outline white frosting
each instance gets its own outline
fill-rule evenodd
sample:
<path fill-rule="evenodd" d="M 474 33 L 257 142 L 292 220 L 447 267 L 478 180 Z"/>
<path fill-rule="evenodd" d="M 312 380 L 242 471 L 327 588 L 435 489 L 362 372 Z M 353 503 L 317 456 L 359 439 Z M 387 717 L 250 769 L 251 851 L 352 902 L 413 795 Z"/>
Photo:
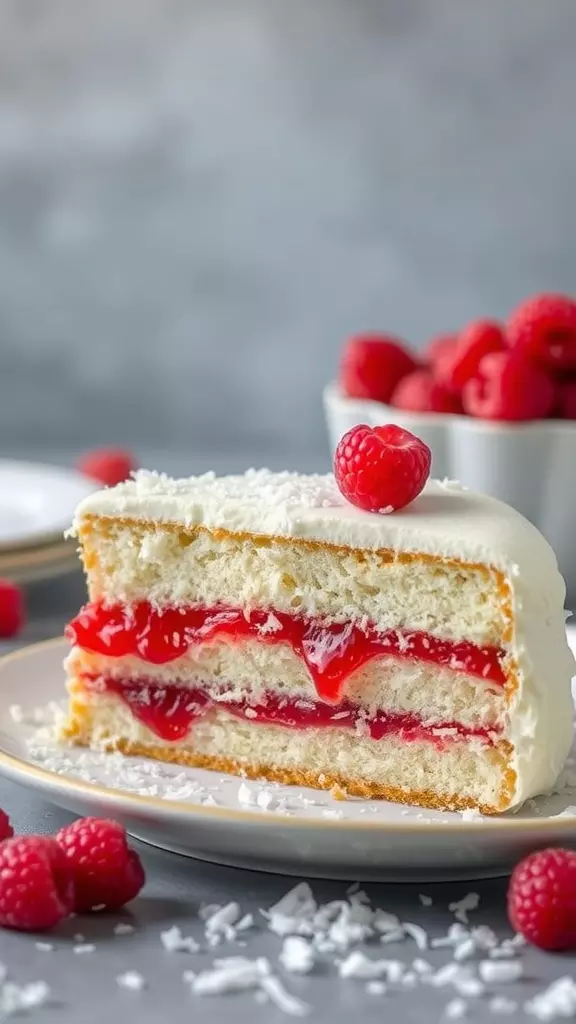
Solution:
<path fill-rule="evenodd" d="M 520 686 L 511 706 L 509 736 L 515 750 L 512 766 L 518 774 L 514 805 L 551 787 L 559 775 L 572 741 L 572 703 L 569 683 L 576 667 L 567 643 L 563 605 L 566 590 L 551 547 L 537 529 L 512 508 L 492 498 L 465 490 L 453 481 L 431 481 L 409 508 L 391 514 L 367 513 L 351 505 L 341 495 L 332 476 L 303 476 L 299 474 L 249 470 L 245 475 L 218 478 L 212 473 L 179 481 L 141 470 L 132 481 L 91 495 L 83 501 L 76 512 L 75 529 L 85 515 L 120 517 L 221 529 L 233 532 L 315 540 L 358 549 L 387 549 L 444 556 L 495 567 L 505 573 L 511 588 L 515 627 L 511 649 L 520 669 Z"/>

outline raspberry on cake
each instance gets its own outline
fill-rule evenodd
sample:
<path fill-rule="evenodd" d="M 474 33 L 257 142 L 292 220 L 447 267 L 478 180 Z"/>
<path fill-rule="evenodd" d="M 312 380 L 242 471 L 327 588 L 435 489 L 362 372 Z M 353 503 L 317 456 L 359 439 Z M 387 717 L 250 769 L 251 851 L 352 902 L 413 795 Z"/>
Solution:
<path fill-rule="evenodd" d="M 563 606 L 565 590 L 551 548 L 535 528 L 505 504 L 451 485 L 430 481 L 411 505 L 391 514 L 370 513 L 347 502 L 332 477 L 250 470 L 244 475 L 220 478 L 211 474 L 179 481 L 140 471 L 133 480 L 88 497 L 78 508 L 75 523 L 88 580 L 90 600 L 67 629 L 73 646 L 67 661 L 69 709 L 63 735 L 76 743 L 328 790 L 337 784 L 351 794 L 450 809 L 479 808 L 488 813 L 499 813 L 552 786 L 561 769 L 573 736 L 570 679 L 575 667 L 565 637 Z"/>

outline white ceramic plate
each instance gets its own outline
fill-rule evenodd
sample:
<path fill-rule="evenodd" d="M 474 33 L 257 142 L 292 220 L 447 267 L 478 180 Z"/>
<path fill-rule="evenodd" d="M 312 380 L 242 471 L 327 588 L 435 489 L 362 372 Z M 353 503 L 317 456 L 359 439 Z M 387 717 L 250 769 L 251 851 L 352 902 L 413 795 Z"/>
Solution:
<path fill-rule="evenodd" d="M 554 796 L 538 799 L 514 815 L 470 820 L 461 814 L 433 812 L 377 801 L 335 801 L 329 794 L 300 788 L 249 782 L 199 769 L 185 769 L 140 758 L 124 758 L 117 754 L 96 754 L 73 748 L 60 748 L 52 741 L 50 726 L 39 726 L 34 710 L 62 699 L 65 641 L 57 640 L 27 648 L 0 661 L 0 772 L 66 809 L 82 814 L 111 815 L 122 821 L 133 835 L 166 849 L 219 863 L 289 874 L 354 879 L 392 879 L 410 881 L 460 877 L 473 878 L 504 874 L 527 851 L 550 844 L 576 845 L 576 785 Z"/>
<path fill-rule="evenodd" d="M 52 542 L 56 539 L 61 539 L 64 532 L 70 526 L 76 505 L 85 497 L 94 491 L 96 485 L 88 479 L 75 471 L 53 466 L 0 459 L 0 552 Z"/>

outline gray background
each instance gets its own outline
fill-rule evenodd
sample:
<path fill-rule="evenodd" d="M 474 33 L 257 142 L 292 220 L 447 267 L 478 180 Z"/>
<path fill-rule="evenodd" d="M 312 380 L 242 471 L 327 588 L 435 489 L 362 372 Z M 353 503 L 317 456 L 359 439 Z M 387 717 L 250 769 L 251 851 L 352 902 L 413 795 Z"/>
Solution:
<path fill-rule="evenodd" d="M 576 6 L 572 0 L 396 0 L 97 0 L 0 0 L 0 451 L 5 454 L 66 451 L 95 443 L 118 442 L 159 450 L 178 447 L 194 456 L 309 468 L 327 457 L 318 395 L 332 373 L 340 342 L 350 331 L 378 326 L 401 332 L 416 343 L 479 314 L 502 314 L 529 291 L 549 287 L 573 291 L 576 260 L 575 164 Z"/>

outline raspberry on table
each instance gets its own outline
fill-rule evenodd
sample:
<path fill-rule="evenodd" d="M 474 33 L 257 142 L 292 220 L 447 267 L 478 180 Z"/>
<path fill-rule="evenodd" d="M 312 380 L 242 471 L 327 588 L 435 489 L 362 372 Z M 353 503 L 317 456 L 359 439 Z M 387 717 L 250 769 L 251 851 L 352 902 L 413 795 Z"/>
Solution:
<path fill-rule="evenodd" d="M 74 888 L 71 868 L 59 845 L 53 838 L 46 836 L 22 836 L 8 839 L 0 844 L 0 926 L 25 931 L 40 931 L 52 928 L 72 912 L 74 899 Z"/>
<path fill-rule="evenodd" d="M 1 842 L 14 836 L 14 832 L 8 816 L 4 810 L 0 809 L 0 842 Z"/>
<path fill-rule="evenodd" d="M 107 486 L 113 486 L 128 479 L 137 466 L 136 460 L 132 453 L 124 449 L 102 448 L 85 453 L 77 462 L 77 469 L 85 475 Z"/>
<path fill-rule="evenodd" d="M 23 590 L 10 580 L 0 579 L 0 638 L 10 638 L 16 636 L 21 630 L 25 621 L 25 607 Z"/>
<path fill-rule="evenodd" d="M 448 413 L 456 414 L 462 412 L 462 405 L 458 397 L 436 379 L 431 371 L 423 369 L 414 371 L 403 378 L 394 390 L 390 404 L 394 407 L 406 411 Z"/>
<path fill-rule="evenodd" d="M 494 353 L 484 356 L 480 363 L 477 374 L 465 384 L 462 394 L 463 408 L 468 414 L 483 419 L 516 422 L 546 418 L 552 411 L 555 405 L 556 391 L 554 383 L 545 370 L 513 351 Z"/>
<path fill-rule="evenodd" d="M 521 351 L 530 358 L 553 370 L 576 370 L 576 301 L 569 296 L 551 293 L 543 293 L 527 299 L 512 312 L 507 322 L 507 332 L 509 345 Z"/>
<path fill-rule="evenodd" d="M 572 420 L 576 419 L 576 379 L 567 379 L 558 383 L 556 404 L 554 412 L 558 417 L 565 419 Z"/>
<path fill-rule="evenodd" d="M 450 356 L 444 359 L 439 371 L 441 382 L 449 389 L 460 394 L 468 381 L 477 374 L 481 360 L 487 355 L 506 350 L 506 340 L 504 332 L 500 324 L 494 321 L 484 320 L 476 320 L 467 325 L 460 334 Z"/>
<path fill-rule="evenodd" d="M 532 944 L 546 950 L 557 951 L 576 948 L 576 852 L 564 849 L 549 848 L 529 855 L 516 866 L 511 877 L 508 890 L 508 914 L 512 927 L 519 932 Z"/>
<path fill-rule="evenodd" d="M 418 363 L 400 340 L 388 335 L 365 334 L 352 337 L 346 344 L 341 359 L 339 371 L 339 384 L 343 393 L 349 397 L 370 399 L 388 403 L 397 384 L 405 376 L 417 368 Z"/>
<path fill-rule="evenodd" d="M 87 912 L 97 906 L 109 910 L 118 910 L 137 896 L 145 882 L 144 871 L 137 853 L 129 849 L 124 828 L 116 821 L 90 817 L 80 819 L 61 829 L 55 837 L 67 859 L 73 874 L 75 890 L 75 900 L 74 909 L 78 912 Z"/>
<path fill-rule="evenodd" d="M 334 460 L 334 473 L 337 484 L 344 497 L 354 505 L 372 512 L 390 512 L 398 510 L 409 504 L 420 494 L 430 473 L 431 451 L 424 442 L 407 430 L 393 424 L 372 428 L 364 424 L 354 427 L 344 435 L 337 447 Z"/>

